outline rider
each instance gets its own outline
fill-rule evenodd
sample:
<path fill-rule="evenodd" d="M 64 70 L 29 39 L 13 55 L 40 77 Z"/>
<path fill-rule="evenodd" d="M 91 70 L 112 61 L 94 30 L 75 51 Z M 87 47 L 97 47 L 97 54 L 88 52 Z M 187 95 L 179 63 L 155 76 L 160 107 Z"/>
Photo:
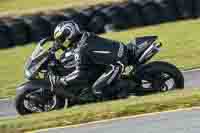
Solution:
<path fill-rule="evenodd" d="M 103 93 L 102 89 L 114 83 L 119 80 L 119 77 L 124 70 L 124 66 L 126 66 L 128 62 L 127 55 L 128 57 L 128 50 L 126 46 L 120 42 L 115 41 L 103 38 L 98 36 L 93 33 L 90 33 L 85 31 L 81 31 L 78 24 L 73 21 L 65 21 L 61 23 L 55 28 L 54 35 L 54 39 L 60 43 L 60 44 L 64 44 L 67 41 L 69 41 L 71 46 L 75 49 L 75 58 L 77 62 L 77 65 L 75 71 L 74 70 L 71 74 L 61 77 L 57 77 L 55 83 L 66 85 L 78 84 L 87 83 L 90 79 L 95 77 L 96 75 L 95 71 L 98 71 L 98 66 L 107 66 L 104 68 L 106 68 L 102 75 L 100 75 L 92 86 L 93 92 L 97 97 L 102 97 L 102 93 Z"/>

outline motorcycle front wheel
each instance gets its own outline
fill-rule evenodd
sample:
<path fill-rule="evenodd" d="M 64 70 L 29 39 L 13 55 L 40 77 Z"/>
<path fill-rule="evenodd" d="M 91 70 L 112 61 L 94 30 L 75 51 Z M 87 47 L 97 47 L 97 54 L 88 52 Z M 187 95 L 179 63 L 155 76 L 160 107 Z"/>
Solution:
<path fill-rule="evenodd" d="M 32 89 L 30 85 L 25 85 L 21 86 L 20 90 L 17 94 L 15 100 L 15 107 L 17 111 L 20 115 L 25 115 L 34 113 L 39 112 L 47 112 L 52 110 L 56 110 L 64 108 L 65 104 L 65 99 L 57 96 L 55 95 L 51 95 L 47 88 L 44 86 L 36 88 L 32 83 Z M 26 83 L 29 84 L 30 84 L 30 82 Z M 27 88 L 28 87 L 30 88 Z"/>

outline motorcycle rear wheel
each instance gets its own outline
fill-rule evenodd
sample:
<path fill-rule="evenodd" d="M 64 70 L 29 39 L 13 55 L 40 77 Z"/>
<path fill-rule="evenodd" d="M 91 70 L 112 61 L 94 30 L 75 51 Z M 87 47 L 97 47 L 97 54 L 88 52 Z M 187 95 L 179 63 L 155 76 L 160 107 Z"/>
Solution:
<path fill-rule="evenodd" d="M 184 89 L 184 79 L 183 75 L 179 69 L 175 66 L 169 63 L 160 61 L 154 61 L 156 62 L 152 62 L 143 66 L 137 71 L 136 72 L 136 81 L 140 84 L 142 89 L 137 91 L 139 91 L 142 92 L 143 90 L 148 92 L 164 92 L 179 89 Z M 165 83 L 169 81 L 172 81 L 173 85 L 172 84 L 170 88 L 167 83 Z"/>

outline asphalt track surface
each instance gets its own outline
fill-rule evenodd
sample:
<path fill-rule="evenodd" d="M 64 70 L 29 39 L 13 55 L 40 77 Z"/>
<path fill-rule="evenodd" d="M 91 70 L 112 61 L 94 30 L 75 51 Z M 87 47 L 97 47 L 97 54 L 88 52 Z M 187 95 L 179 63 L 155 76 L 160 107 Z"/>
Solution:
<path fill-rule="evenodd" d="M 200 109 L 194 109 L 192 110 L 185 110 L 173 112 L 169 112 L 157 113 L 156 114 L 139 117 L 123 119 L 113 120 L 100 123 L 78 126 L 80 127 L 70 127 L 64 128 L 50 129 L 43 131 L 39 131 L 36 133 L 199 133 L 200 131 Z"/>
<path fill-rule="evenodd" d="M 193 71 L 183 72 L 185 80 L 185 88 L 199 88 L 200 86 L 200 70 L 191 70 Z M 14 100 L 6 99 L 8 100 L 0 100 L 0 118 L 11 117 L 16 117 L 17 115 L 17 113 L 14 107 Z"/>

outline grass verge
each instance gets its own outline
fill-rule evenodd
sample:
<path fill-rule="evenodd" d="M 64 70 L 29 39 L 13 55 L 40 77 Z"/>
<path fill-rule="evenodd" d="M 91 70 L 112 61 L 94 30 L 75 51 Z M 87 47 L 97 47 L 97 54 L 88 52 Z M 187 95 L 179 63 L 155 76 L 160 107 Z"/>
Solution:
<path fill-rule="evenodd" d="M 181 108 L 191 107 L 196 106 L 200 106 L 200 90 L 194 89 L 190 89 L 186 90 L 181 90 L 164 93 L 140 97 L 131 97 L 128 99 L 95 104 L 80 106 L 78 106 L 68 109 L 46 113 L 35 114 L 27 116 L 15 118 L 16 119 L 8 119 L 0 120 L 0 132 L 9 132 L 10 130 L 14 130 L 20 132 L 22 132 L 51 127 L 71 125 L 76 124 L 113 118 L 118 117 L 126 116 L 135 115 L 154 112 L 163 111 Z"/>
<path fill-rule="evenodd" d="M 104 34 L 105 37 L 117 40 L 121 40 L 125 43 L 137 36 L 154 35 L 158 35 L 160 39 L 164 45 L 161 51 L 153 60 L 161 60 L 169 62 L 176 65 L 182 69 L 187 69 L 200 67 L 200 40 L 199 38 L 200 20 L 191 20 L 189 21 L 184 21 L 173 23 L 169 23 L 155 26 L 151 26 L 137 29 L 131 29 L 126 31 L 113 33 Z M 0 50 L 0 57 L 1 61 L 0 66 L 0 98 L 4 98 L 11 97 L 15 95 L 15 90 L 16 86 L 23 82 L 24 78 L 23 69 L 24 63 L 26 59 L 30 55 L 32 51 L 35 46 L 34 44 L 28 45 L 22 47 L 18 47 L 6 50 Z"/>

